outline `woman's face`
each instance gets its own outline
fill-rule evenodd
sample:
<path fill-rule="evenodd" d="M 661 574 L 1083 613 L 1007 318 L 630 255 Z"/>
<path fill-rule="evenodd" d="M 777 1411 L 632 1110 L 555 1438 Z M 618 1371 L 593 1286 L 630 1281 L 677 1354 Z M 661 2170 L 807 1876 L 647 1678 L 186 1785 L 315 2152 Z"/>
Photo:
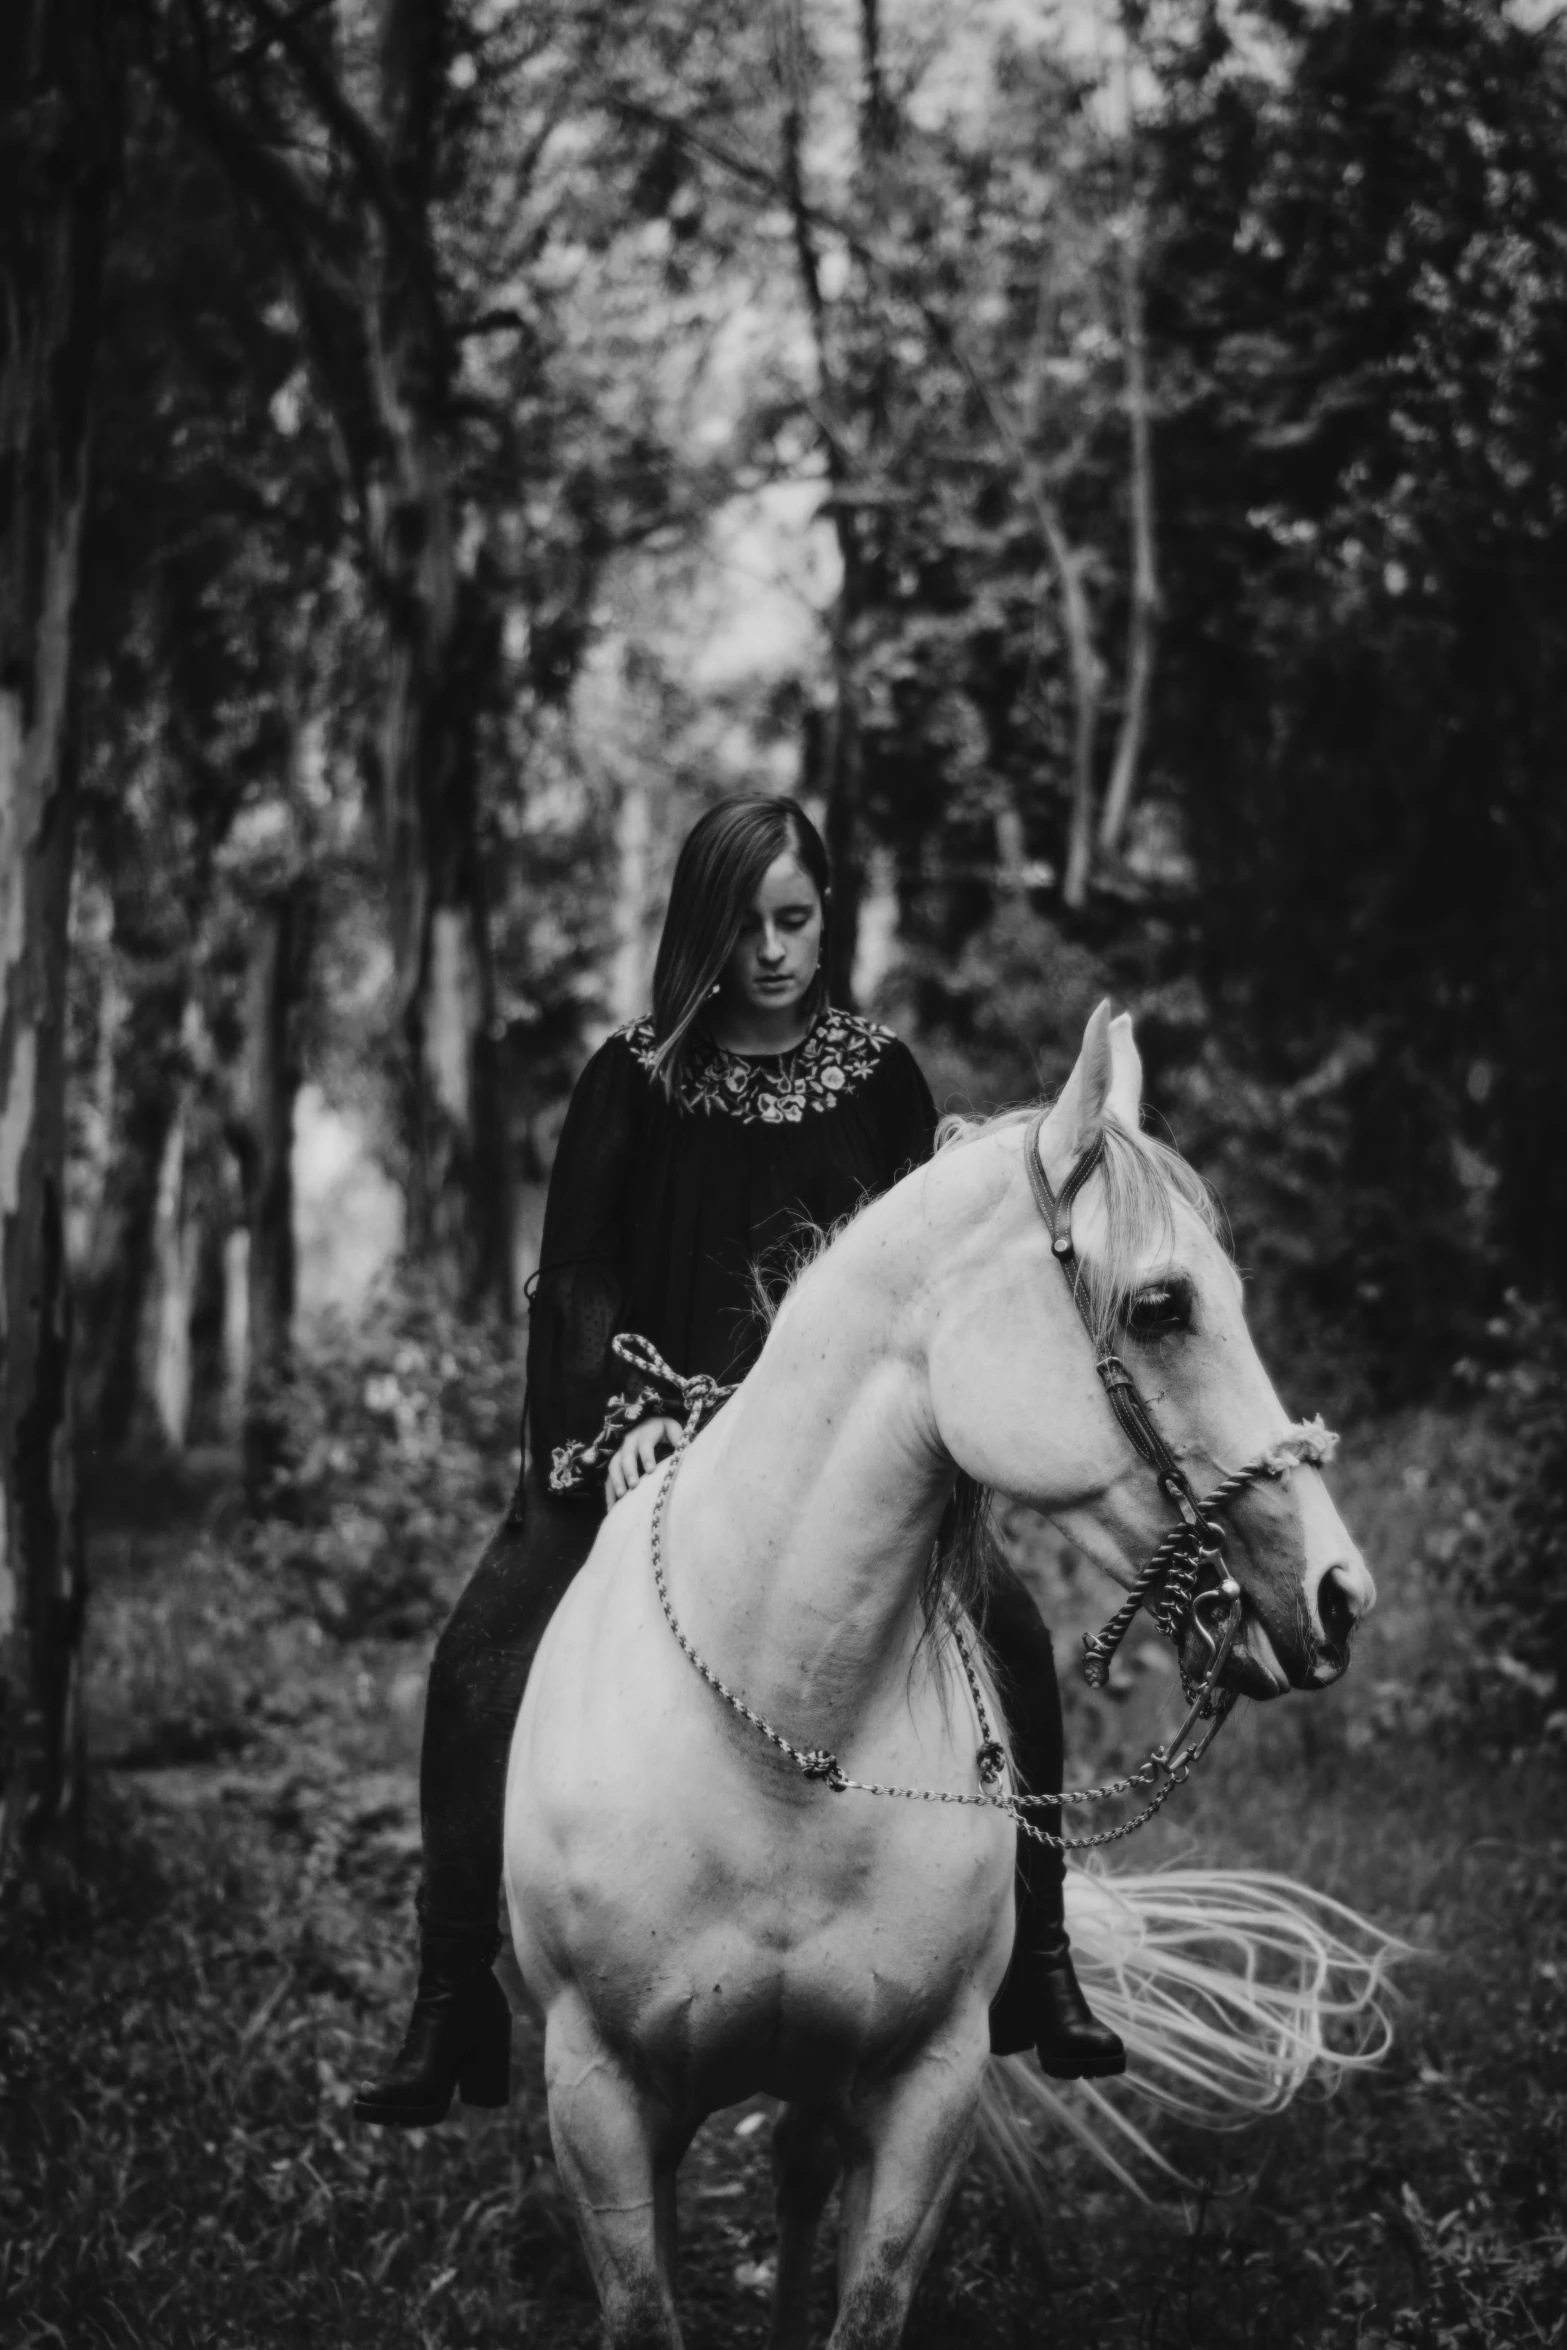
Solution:
<path fill-rule="evenodd" d="M 819 963 L 824 913 L 814 883 L 791 852 L 784 852 L 767 868 L 743 920 L 739 939 L 723 972 L 723 992 L 734 1007 L 774 1015 L 799 1005 L 809 993 Z"/>

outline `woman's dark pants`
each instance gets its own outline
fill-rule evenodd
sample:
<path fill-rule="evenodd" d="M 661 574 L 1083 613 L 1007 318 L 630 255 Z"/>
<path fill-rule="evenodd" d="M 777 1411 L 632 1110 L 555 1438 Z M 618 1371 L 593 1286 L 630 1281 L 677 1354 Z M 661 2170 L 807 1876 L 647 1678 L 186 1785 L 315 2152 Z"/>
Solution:
<path fill-rule="evenodd" d="M 586 1559 L 602 1520 L 602 1498 L 556 1498 L 531 1471 L 464 1591 L 438 1642 L 430 1674 L 420 1780 L 424 1875 L 420 1906 L 425 1926 L 485 1938 L 497 1930 L 507 1763 L 524 1686 L 543 1631 L 565 1589 Z M 1061 1787 L 1064 1730 L 1050 1636 L 1025 1585 L 1010 1569 L 999 1567 L 987 1596 L 982 1626 L 995 1663 L 1019 1781 L 1027 1791 L 1051 1792 Z M 1019 1836 L 1018 1942 L 1028 1948 L 1060 1931 L 1065 1867 L 1060 1852 Z M 1030 1815 L 1051 1832 L 1059 1833 L 1059 1806 Z"/>
<path fill-rule="evenodd" d="M 542 1479 L 530 1470 L 467 1585 L 438 1641 L 430 1673 L 420 1775 L 424 1878 L 419 1908 L 425 1922 L 491 1933 L 498 1919 L 507 1764 L 523 1691 L 539 1641 L 563 1593 L 588 1556 L 603 1519 L 602 1495 L 566 1499 L 550 1494 Z"/>
<path fill-rule="evenodd" d="M 1010 1738 L 1015 1781 L 1020 1792 L 1050 1794 L 1062 1788 L 1064 1768 L 1064 1726 L 1052 1638 L 1024 1581 L 1000 1560 L 994 1561 L 981 1619 Z M 1018 1841 L 1018 1945 L 1033 1948 L 1044 1934 L 1064 1923 L 1065 1858 L 1061 1850 L 1020 1834 Z M 1060 1836 L 1062 1813 L 1060 1803 L 1028 1811 L 1029 1820 L 1052 1836 Z"/>

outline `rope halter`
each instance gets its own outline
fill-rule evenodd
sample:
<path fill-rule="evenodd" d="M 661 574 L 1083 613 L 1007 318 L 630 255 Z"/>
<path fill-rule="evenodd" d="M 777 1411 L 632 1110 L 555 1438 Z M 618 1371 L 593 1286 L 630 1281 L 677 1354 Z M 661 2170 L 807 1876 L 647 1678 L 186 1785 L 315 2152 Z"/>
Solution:
<path fill-rule="evenodd" d="M 1280 1479 L 1297 1465 L 1320 1466 L 1332 1456 L 1339 1440 L 1318 1418 L 1283 1429 L 1271 1446 L 1200 1499 L 1159 1429 L 1132 1375 L 1114 1351 L 1102 1350 L 1089 1311 L 1072 1230 L 1072 1206 L 1105 1155 L 1102 1129 L 1077 1157 L 1057 1193 L 1042 1168 L 1039 1142 L 1048 1112 L 1040 1108 L 1026 1128 L 1025 1163 L 1033 1195 L 1050 1236 L 1051 1248 L 1095 1349 L 1095 1367 L 1119 1426 L 1141 1458 L 1153 1469 L 1160 1487 L 1180 1518 L 1139 1571 L 1123 1603 L 1098 1633 L 1084 1635 L 1084 1674 L 1091 1687 L 1107 1684 L 1111 1660 L 1139 1611 L 1145 1607 L 1178 1652 L 1188 1624 L 1195 1622 L 1210 1644 L 1215 1639 L 1203 1622 L 1198 1584 L 1204 1568 L 1211 1568 L 1235 1619 L 1228 1646 L 1240 1628 L 1240 1592 L 1224 1566 L 1225 1533 L 1219 1514 L 1255 1481 Z"/>

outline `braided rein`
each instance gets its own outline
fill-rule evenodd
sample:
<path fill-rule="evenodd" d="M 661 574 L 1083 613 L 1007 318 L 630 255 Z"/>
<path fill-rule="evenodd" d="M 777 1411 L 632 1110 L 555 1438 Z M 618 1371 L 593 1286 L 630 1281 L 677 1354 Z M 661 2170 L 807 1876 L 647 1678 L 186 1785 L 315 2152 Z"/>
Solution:
<path fill-rule="evenodd" d="M 650 1544 L 654 1581 L 663 1615 L 681 1652 L 718 1698 L 807 1779 L 821 1781 L 832 1793 L 855 1792 L 904 1801 L 1002 1811 L 1028 1838 L 1062 1852 L 1099 1848 L 1125 1839 L 1156 1815 L 1206 1751 L 1234 1700 L 1216 1686 L 1239 1627 L 1239 1587 L 1228 1581 L 1206 1597 L 1226 1597 L 1232 1619 L 1215 1635 L 1203 1629 L 1211 1650 L 1210 1665 L 1178 1731 L 1135 1770 L 1097 1786 L 1039 1794 L 997 1792 L 994 1784 L 1006 1768 L 1006 1754 L 993 1734 L 974 1658 L 957 1619 L 949 1618 L 949 1629 L 965 1673 L 982 1735 L 975 1762 L 982 1784 L 980 1792 L 925 1789 L 857 1779 L 845 1773 L 835 1754 L 825 1748 L 801 1748 L 726 1683 L 691 1641 L 674 1610 L 665 1575 L 662 1542 L 664 1516 L 678 1467 L 709 1403 L 700 1397 L 661 1476 L 654 1503 Z M 1025 1816 L 1028 1811 L 1111 1801 L 1141 1793 L 1150 1798 L 1135 1814 L 1111 1828 L 1081 1837 L 1049 1831 Z M 1228 1483 L 1221 1493 L 1269 1472 L 1260 1465 Z M 1206 1718 L 1206 1726 L 1193 1737 L 1195 1725 Z"/>
<path fill-rule="evenodd" d="M 663 1521 L 679 1465 L 699 1428 L 730 1392 L 705 1375 L 684 1379 L 642 1338 L 617 1337 L 613 1345 L 650 1383 L 678 1397 L 686 1420 L 655 1495 L 650 1534 L 653 1575 L 662 1613 L 681 1652 L 718 1698 L 803 1776 L 837 1793 L 854 1792 L 895 1800 L 1001 1811 L 1023 1835 L 1061 1852 L 1099 1848 L 1125 1839 L 1154 1817 L 1208 1749 L 1235 1701 L 1219 1684 L 1242 1624 L 1242 1593 L 1224 1562 L 1223 1511 L 1254 1483 L 1328 1460 L 1338 1440 L 1319 1419 L 1285 1429 L 1272 1446 L 1199 1499 L 1159 1432 L 1135 1382 L 1118 1357 L 1096 1350 L 1096 1367 L 1118 1421 L 1179 1512 L 1179 1519 L 1140 1570 L 1120 1607 L 1098 1633 L 1084 1636 L 1084 1676 L 1092 1687 L 1106 1685 L 1111 1661 L 1139 1611 L 1145 1609 L 1178 1650 L 1188 1628 L 1196 1630 L 1209 1652 L 1205 1669 L 1184 1689 L 1190 1704 L 1177 1732 L 1135 1769 L 1100 1786 L 1038 1794 L 998 1790 L 1008 1757 L 994 1736 L 973 1655 L 955 1614 L 947 1624 L 968 1683 L 981 1733 L 976 1765 L 981 1784 L 979 1792 L 925 1789 L 851 1778 L 829 1749 L 797 1745 L 726 1684 L 685 1633 L 670 1598 L 663 1561 Z M 1037 1147 L 1045 1112 L 1040 1111 L 1027 1128 L 1026 1159 L 1031 1186 L 1080 1314 L 1094 1336 L 1079 1278 L 1070 1220 L 1072 1203 L 1103 1155 L 1102 1139 L 1080 1154 L 1057 1196 L 1045 1176 Z M 1029 1811 L 1115 1800 L 1146 1794 L 1140 1810 L 1110 1829 L 1075 1837 L 1048 1831 L 1026 1816 Z M 1217 1603 L 1223 1619 L 1210 1627 L 1205 1615 Z M 1207 1589 L 1197 1588 L 1205 1568 L 1217 1578 Z"/>

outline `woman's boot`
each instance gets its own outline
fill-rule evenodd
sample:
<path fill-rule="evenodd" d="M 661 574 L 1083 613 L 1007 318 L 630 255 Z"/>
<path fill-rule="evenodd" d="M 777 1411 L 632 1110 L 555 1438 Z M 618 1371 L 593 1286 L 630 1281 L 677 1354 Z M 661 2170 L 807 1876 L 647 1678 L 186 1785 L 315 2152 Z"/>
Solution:
<path fill-rule="evenodd" d="M 1104 2078 L 1123 2073 L 1126 2067 L 1125 2047 L 1117 2034 L 1093 2016 L 1076 1976 L 1060 1905 L 1060 1887 L 1052 1903 L 1050 1883 L 1031 1882 L 1024 1853 L 1043 1849 L 1022 1837 L 1017 1884 L 1017 1923 L 1012 1963 L 990 2011 L 991 2048 L 994 2054 L 1013 2054 L 1034 2047 L 1044 2073 L 1061 2079 Z"/>
<path fill-rule="evenodd" d="M 1035 2048 L 1043 2072 L 1060 2079 L 1096 2079 L 1119 2075 L 1126 2070 L 1125 2048 L 1119 2036 L 1092 2014 L 1075 1974 L 1065 1925 L 1034 1939 L 1031 1947 L 1017 1952 L 1013 1964 L 1021 1970 Z"/>
<path fill-rule="evenodd" d="M 443 2120 L 456 2093 L 468 2105 L 487 2108 L 504 2107 L 509 2097 L 511 2018 L 508 2002 L 491 1968 L 500 1938 L 493 1928 L 421 1919 L 419 1977 L 413 2009 L 401 2048 L 386 2073 L 357 2093 L 352 2110 L 358 2120 L 382 2126 L 421 2129 Z"/>
<path fill-rule="evenodd" d="M 1056 2078 L 1105 2078 L 1125 2071 L 1122 2040 L 1092 2014 L 1075 1975 L 1064 1919 L 1065 1865 L 1063 1852 L 1020 1831 L 1017 1838 L 1016 1925 L 1012 1963 L 990 2012 L 992 2051 L 1004 2055 L 1035 2047 L 1043 2071 Z M 1026 1587 L 1011 1569 L 998 1563 L 987 1595 L 984 1628 L 999 1672 L 1017 1777 L 1021 1786 L 1045 1795 L 1060 1789 L 1063 1769 L 1063 1725 L 1051 1638 Z M 1061 1806 L 1030 1809 L 1029 1820 L 1052 1836 L 1061 1835 Z"/>
<path fill-rule="evenodd" d="M 502 2106 L 508 2095 L 510 2011 L 494 1974 L 508 1756 L 532 1656 L 557 1601 L 591 1548 L 600 1512 L 549 1498 L 531 1474 L 488 1546 L 437 1644 L 429 1681 L 419 1782 L 425 1877 L 419 1900 L 420 1966 L 415 2002 L 400 2052 L 386 2073 L 358 2093 L 352 2110 L 361 2121 L 392 2127 L 426 2127 L 445 2116 L 455 2092 L 469 2105 Z"/>

